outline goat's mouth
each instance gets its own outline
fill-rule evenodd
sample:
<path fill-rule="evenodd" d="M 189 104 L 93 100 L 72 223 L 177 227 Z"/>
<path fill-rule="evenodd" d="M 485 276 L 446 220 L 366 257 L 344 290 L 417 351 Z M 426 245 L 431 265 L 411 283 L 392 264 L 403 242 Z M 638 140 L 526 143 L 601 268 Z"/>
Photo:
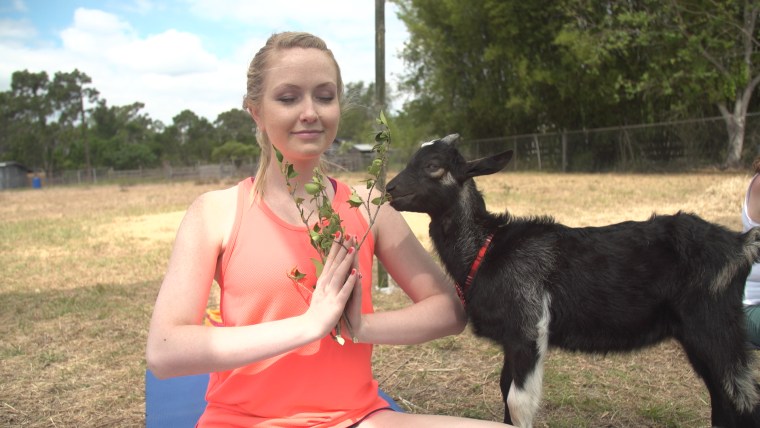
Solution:
<path fill-rule="evenodd" d="M 407 206 L 414 196 L 414 193 L 398 194 L 389 194 L 389 202 L 392 207 L 399 209 L 403 209 Z"/>

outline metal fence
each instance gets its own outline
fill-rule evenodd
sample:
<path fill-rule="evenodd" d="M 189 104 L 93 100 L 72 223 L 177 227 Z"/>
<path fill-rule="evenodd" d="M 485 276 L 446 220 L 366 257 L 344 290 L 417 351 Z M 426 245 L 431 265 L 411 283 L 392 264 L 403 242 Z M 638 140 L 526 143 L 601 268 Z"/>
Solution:
<path fill-rule="evenodd" d="M 664 123 L 548 133 L 541 133 L 463 141 L 459 148 L 469 160 L 510 149 L 515 151 L 509 169 L 525 171 L 578 172 L 633 171 L 642 172 L 672 172 L 719 166 L 726 158 L 728 137 L 724 120 L 718 117 L 704 119 L 677 121 Z M 166 167 L 154 169 L 122 170 L 105 169 L 65 171 L 44 179 L 46 185 L 62 185 L 117 182 L 180 180 L 208 181 L 249 176 L 255 174 L 257 164 L 236 165 L 228 163 L 182 167 Z M 760 152 L 760 112 L 747 115 L 743 159 L 748 165 Z M 374 157 L 372 153 L 348 153 L 328 156 L 328 161 L 335 169 L 347 171 L 364 171 Z M 389 160 L 392 168 L 400 169 L 405 164 L 416 147 L 404 149 L 392 149 Z"/>
<path fill-rule="evenodd" d="M 647 171 L 680 171 L 719 166 L 725 161 L 728 145 L 728 137 L 725 122 L 720 116 L 706 119 L 677 121 L 664 123 L 548 133 L 541 133 L 464 141 L 460 149 L 467 158 L 475 158 L 509 149 L 514 150 L 513 160 L 510 165 L 511 170 L 534 170 L 564 172 Z M 748 165 L 760 152 L 760 113 L 753 113 L 747 116 L 743 158 Z"/>
<path fill-rule="evenodd" d="M 232 163 L 220 163 L 218 164 L 201 164 L 193 166 L 181 167 L 166 166 L 162 168 L 126 170 L 117 170 L 105 168 L 94 169 L 90 171 L 84 170 L 66 170 L 52 176 L 44 177 L 43 185 L 68 185 L 110 183 L 155 182 L 162 181 L 185 181 L 208 182 L 245 177 L 255 175 L 257 168 L 257 163 L 246 163 L 237 165 Z M 328 156 L 327 162 L 331 170 L 344 171 L 364 171 L 374 157 L 374 153 L 348 153 Z"/>

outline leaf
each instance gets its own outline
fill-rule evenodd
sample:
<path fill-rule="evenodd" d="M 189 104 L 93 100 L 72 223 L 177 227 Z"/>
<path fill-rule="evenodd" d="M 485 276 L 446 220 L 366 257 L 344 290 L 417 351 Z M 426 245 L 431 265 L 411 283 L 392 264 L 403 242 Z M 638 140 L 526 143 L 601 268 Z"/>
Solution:
<path fill-rule="evenodd" d="M 288 164 L 287 167 L 287 171 L 286 175 L 288 179 L 292 179 L 298 176 L 298 174 L 295 170 L 293 165 L 292 164 Z"/>
<path fill-rule="evenodd" d="M 316 276 L 318 277 L 320 276 L 322 272 L 324 267 L 324 263 L 320 260 L 314 258 L 310 258 L 310 259 L 315 267 L 316 271 Z"/>
<path fill-rule="evenodd" d="M 308 183 L 307 182 L 304 186 L 306 193 L 313 196 L 318 194 L 321 190 L 320 188 L 321 186 L 319 184 L 312 182 Z"/>
<path fill-rule="evenodd" d="M 298 267 L 294 267 L 288 275 L 291 279 L 298 281 L 306 277 L 306 274 L 300 272 L 297 268 Z"/>
<path fill-rule="evenodd" d="M 352 191 L 352 193 L 350 197 L 347 202 L 352 208 L 356 208 L 362 206 L 363 202 L 362 198 L 354 191 Z"/>
<path fill-rule="evenodd" d="M 284 159 L 284 157 L 283 155 L 278 149 L 274 148 L 275 152 L 276 158 L 280 164 L 282 164 Z"/>

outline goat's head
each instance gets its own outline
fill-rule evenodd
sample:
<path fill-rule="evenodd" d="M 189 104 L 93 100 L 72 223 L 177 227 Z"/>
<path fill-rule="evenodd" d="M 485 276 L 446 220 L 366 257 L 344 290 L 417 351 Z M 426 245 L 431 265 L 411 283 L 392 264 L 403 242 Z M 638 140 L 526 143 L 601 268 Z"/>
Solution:
<path fill-rule="evenodd" d="M 413 155 L 406 167 L 387 184 L 386 188 L 391 197 L 391 205 L 398 210 L 426 213 L 432 215 L 445 211 L 457 200 L 465 185 L 473 177 L 496 173 L 504 168 L 512 158 L 512 151 L 507 151 L 493 156 L 467 162 L 454 145 L 459 138 L 458 134 L 454 134 L 425 144 Z"/>

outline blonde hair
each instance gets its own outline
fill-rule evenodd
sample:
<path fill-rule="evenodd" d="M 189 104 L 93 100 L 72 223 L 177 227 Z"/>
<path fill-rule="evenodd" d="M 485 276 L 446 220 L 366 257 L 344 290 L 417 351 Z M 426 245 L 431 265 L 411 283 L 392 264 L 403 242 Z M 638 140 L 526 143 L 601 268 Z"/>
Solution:
<path fill-rule="evenodd" d="M 337 73 L 336 80 L 338 91 L 338 101 L 343 104 L 344 87 L 339 66 L 332 52 L 321 38 L 305 32 L 281 32 L 272 35 L 252 59 L 247 72 L 247 85 L 246 94 L 243 101 L 243 108 L 251 112 L 252 108 L 260 106 L 264 90 L 264 83 L 272 54 L 283 50 L 295 48 L 304 48 L 317 49 L 327 54 L 335 66 Z M 266 174 L 273 149 L 266 133 L 256 128 L 256 140 L 261 149 L 261 154 L 252 193 L 253 198 L 260 196 L 263 192 Z"/>

